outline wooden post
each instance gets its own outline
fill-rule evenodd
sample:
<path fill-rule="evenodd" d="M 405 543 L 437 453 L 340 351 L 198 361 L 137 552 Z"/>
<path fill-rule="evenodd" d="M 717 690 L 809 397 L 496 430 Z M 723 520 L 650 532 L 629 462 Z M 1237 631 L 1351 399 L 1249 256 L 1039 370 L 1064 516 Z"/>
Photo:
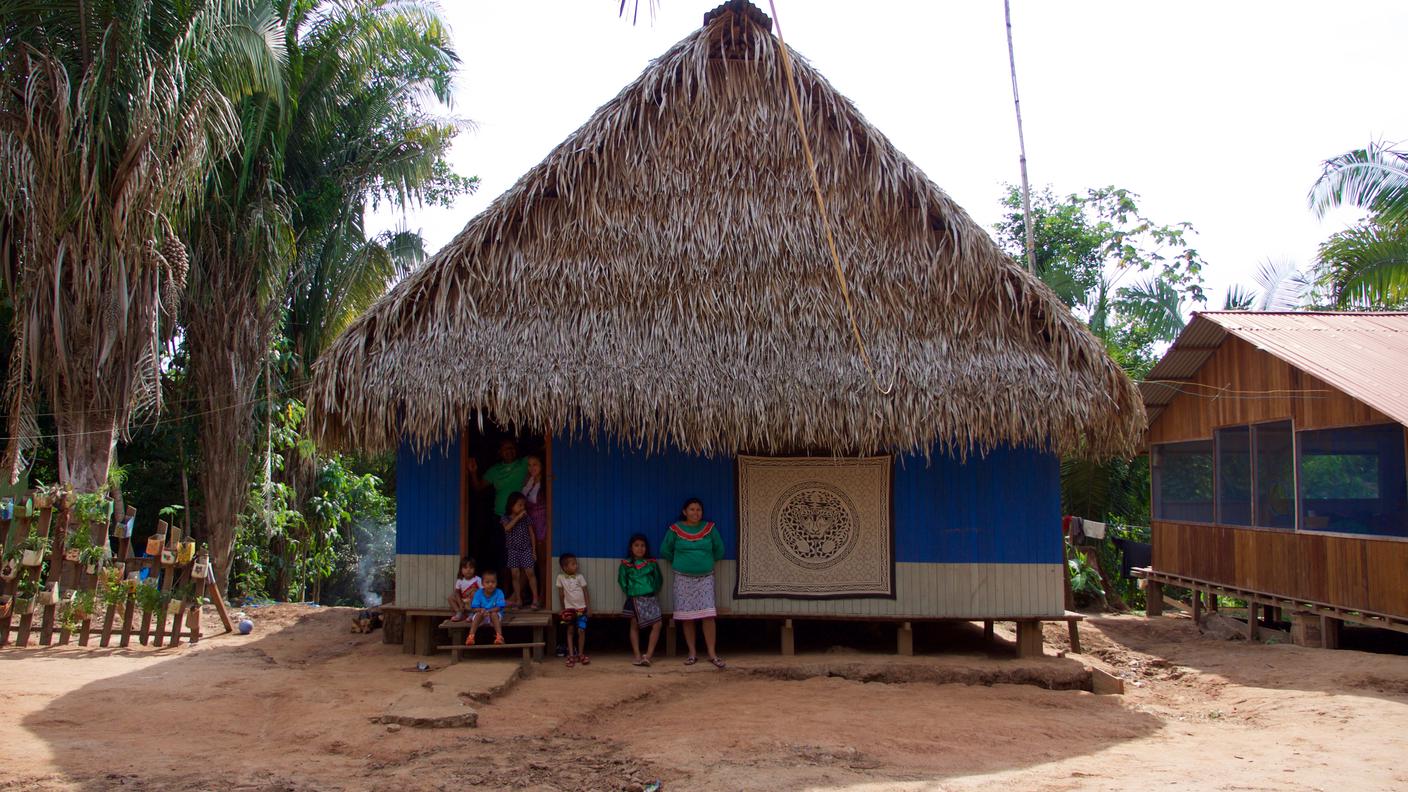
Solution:
<path fill-rule="evenodd" d="M 666 649 L 666 655 L 669 657 L 675 657 L 677 652 L 677 630 L 674 618 L 672 616 L 667 620 L 665 629 Z"/>
<path fill-rule="evenodd" d="M 985 642 L 989 642 L 993 639 L 994 633 L 994 620 L 990 619 L 983 620 L 983 637 Z"/>
<path fill-rule="evenodd" d="M 1163 584 L 1161 583 L 1146 579 L 1145 597 L 1146 599 L 1146 617 L 1154 617 L 1161 616 L 1164 608 L 1163 597 Z"/>
<path fill-rule="evenodd" d="M 784 619 L 781 634 L 781 654 L 784 656 L 791 656 L 795 655 L 794 629 L 792 619 Z"/>
<path fill-rule="evenodd" d="M 1041 621 L 1025 619 L 1016 621 L 1017 633 L 1016 647 L 1018 658 L 1043 657 L 1043 642 Z"/>
<path fill-rule="evenodd" d="M 130 597 L 125 604 L 123 613 L 122 630 L 119 643 L 119 647 L 125 648 L 129 646 L 132 631 L 135 602 Z"/>
<path fill-rule="evenodd" d="M 1207 609 L 1210 615 L 1218 612 L 1218 595 L 1213 590 L 1206 593 L 1207 601 Z"/>
<path fill-rule="evenodd" d="M 1078 654 L 1082 653 L 1079 635 L 1079 620 L 1071 618 L 1067 620 L 1068 626 L 1071 649 L 1072 652 Z"/>
<path fill-rule="evenodd" d="M 1258 641 L 1260 638 L 1258 616 L 1257 612 L 1259 607 L 1258 603 L 1249 600 L 1247 603 L 1247 641 Z"/>
<path fill-rule="evenodd" d="M 109 646 L 110 641 L 116 614 L 118 609 L 118 605 L 109 605 L 105 616 L 103 628 L 99 643 L 99 646 L 105 648 Z"/>
<path fill-rule="evenodd" d="M 907 621 L 901 624 L 898 630 L 897 641 L 897 650 L 899 655 L 904 656 L 913 656 L 914 652 L 913 645 L 913 636 L 912 623 Z"/>
<path fill-rule="evenodd" d="M 41 526 L 50 537 L 49 581 L 61 581 L 64 563 L 64 549 L 70 512 L 69 508 L 61 505 L 62 499 L 51 511 L 50 520 L 41 520 Z M 40 635 L 40 645 L 47 646 L 51 643 L 56 619 L 57 602 L 44 605 Z M 40 570 L 36 569 L 36 578 Z"/>
<path fill-rule="evenodd" d="M 218 583 L 214 566 L 212 561 L 209 568 L 206 590 L 227 633 L 235 632 L 235 627 L 228 612 L 221 588 Z"/>
<path fill-rule="evenodd" d="M 1191 590 L 1192 595 L 1191 604 L 1191 608 L 1192 618 L 1196 625 L 1201 625 L 1202 621 L 1202 600 L 1201 593 L 1195 588 Z"/>
<path fill-rule="evenodd" d="M 201 636 L 201 603 L 206 593 L 207 579 L 192 579 L 195 585 L 196 605 L 188 610 L 188 623 L 190 630 L 190 643 L 194 644 L 198 642 Z"/>
<path fill-rule="evenodd" d="M 435 627 L 432 617 L 418 615 L 415 619 L 416 649 L 416 655 L 432 655 L 434 651 L 433 635 Z"/>
<path fill-rule="evenodd" d="M 1339 649 L 1341 644 L 1341 633 L 1343 620 L 1337 618 L 1326 616 L 1321 616 L 1321 625 L 1322 647 L 1326 649 Z"/>

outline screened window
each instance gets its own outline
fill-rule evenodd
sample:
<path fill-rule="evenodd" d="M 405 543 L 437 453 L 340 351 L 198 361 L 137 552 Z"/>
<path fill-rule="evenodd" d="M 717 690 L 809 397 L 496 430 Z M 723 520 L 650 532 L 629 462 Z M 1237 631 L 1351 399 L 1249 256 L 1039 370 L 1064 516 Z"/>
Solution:
<path fill-rule="evenodd" d="M 1254 425 L 1253 430 L 1255 490 L 1255 524 L 1262 527 L 1291 529 L 1295 527 L 1295 506 L 1294 449 L 1291 422 L 1282 422 Z"/>
<path fill-rule="evenodd" d="M 1376 535 L 1408 536 L 1408 473 L 1405 468 L 1403 428 L 1397 424 L 1299 432 L 1302 525 L 1303 529 Z"/>
<path fill-rule="evenodd" d="M 1247 425 L 1217 430 L 1216 435 L 1217 459 L 1217 522 L 1221 524 L 1238 525 L 1252 525 L 1252 468 L 1251 429 Z"/>
<path fill-rule="evenodd" d="M 1154 461 L 1153 480 L 1155 516 L 1161 519 L 1201 522 L 1212 522 L 1214 516 L 1213 441 L 1199 441 L 1154 445 Z"/>

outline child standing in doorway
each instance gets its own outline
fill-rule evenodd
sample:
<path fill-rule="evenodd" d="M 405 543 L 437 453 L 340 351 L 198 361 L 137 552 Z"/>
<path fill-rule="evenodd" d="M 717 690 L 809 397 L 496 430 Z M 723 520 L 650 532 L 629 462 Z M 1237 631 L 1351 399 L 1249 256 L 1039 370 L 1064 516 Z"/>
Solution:
<path fill-rule="evenodd" d="M 590 659 L 585 652 L 585 640 L 590 600 L 586 578 L 578 572 L 579 566 L 577 557 L 571 553 L 564 553 L 560 558 L 561 573 L 556 577 L 556 586 L 562 609 L 561 618 L 566 631 L 567 643 L 567 657 L 565 663 L 567 667 L 590 664 Z"/>
<path fill-rule="evenodd" d="M 631 620 L 629 636 L 634 656 L 633 665 L 649 667 L 659 638 L 662 615 L 658 594 L 662 587 L 663 577 L 657 561 L 650 557 L 648 539 L 642 534 L 634 534 L 628 544 L 628 552 L 618 568 L 618 584 L 626 597 L 623 614 Z M 650 629 L 646 652 L 641 653 L 639 631 Z"/>
<path fill-rule="evenodd" d="M 482 578 L 482 587 L 474 592 L 471 602 L 471 617 L 466 646 L 475 646 L 475 634 L 480 625 L 486 622 L 492 625 L 495 631 L 494 644 L 503 644 L 502 617 L 505 607 L 505 599 L 502 590 L 498 589 L 497 574 L 492 570 L 486 570 Z"/>
<path fill-rule="evenodd" d="M 482 579 L 475 574 L 475 560 L 470 557 L 465 557 L 460 561 L 459 572 L 452 592 L 447 599 L 452 612 L 451 621 L 458 622 L 470 619 L 471 602 L 476 591 L 482 587 Z"/>
<path fill-rule="evenodd" d="M 513 599 L 509 602 L 515 607 L 523 607 L 523 585 L 525 577 L 531 596 L 531 610 L 538 610 L 540 606 L 537 582 L 534 570 L 534 548 L 532 523 L 527 510 L 527 500 L 521 492 L 514 492 L 508 497 L 506 514 L 500 519 L 505 534 L 506 562 L 511 571 L 514 586 Z"/>

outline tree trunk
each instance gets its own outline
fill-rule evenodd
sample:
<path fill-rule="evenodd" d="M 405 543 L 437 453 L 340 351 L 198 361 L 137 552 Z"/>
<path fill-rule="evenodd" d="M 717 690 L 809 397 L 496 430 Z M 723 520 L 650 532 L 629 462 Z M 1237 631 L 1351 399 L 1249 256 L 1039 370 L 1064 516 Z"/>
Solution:
<path fill-rule="evenodd" d="M 256 423 L 252 403 L 256 392 L 266 340 L 256 318 L 225 315 L 212 311 L 200 317 L 189 316 L 187 328 L 193 387 L 198 413 L 198 439 L 201 463 L 197 480 L 203 496 L 204 537 L 220 581 L 228 581 L 234 548 L 237 522 L 247 500 L 251 480 L 252 440 Z"/>
<path fill-rule="evenodd" d="M 79 493 L 101 492 L 105 489 L 116 434 L 114 417 L 95 413 L 73 415 L 61 414 L 55 416 L 58 433 L 58 457 L 60 482 L 71 485 Z"/>

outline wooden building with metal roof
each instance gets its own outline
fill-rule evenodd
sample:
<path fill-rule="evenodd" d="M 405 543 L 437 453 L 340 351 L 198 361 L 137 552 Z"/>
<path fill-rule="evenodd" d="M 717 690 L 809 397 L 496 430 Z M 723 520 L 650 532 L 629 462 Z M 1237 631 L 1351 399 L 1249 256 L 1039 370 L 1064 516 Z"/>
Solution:
<path fill-rule="evenodd" d="M 1273 608 L 1303 615 L 1296 625 L 1296 637 L 1333 646 L 1343 620 L 1408 631 L 1408 470 L 1405 466 L 1405 427 L 1408 423 L 1408 313 L 1306 313 L 1206 312 L 1197 314 L 1139 388 L 1150 420 L 1146 441 L 1151 455 L 1153 562 L 1147 577 L 1154 585 L 1167 584 L 1249 600 L 1253 612 Z M 1151 612 L 1158 612 L 1160 597 L 1151 595 Z M 1259 627 L 1254 617 L 1247 626 L 1253 634 Z"/>

